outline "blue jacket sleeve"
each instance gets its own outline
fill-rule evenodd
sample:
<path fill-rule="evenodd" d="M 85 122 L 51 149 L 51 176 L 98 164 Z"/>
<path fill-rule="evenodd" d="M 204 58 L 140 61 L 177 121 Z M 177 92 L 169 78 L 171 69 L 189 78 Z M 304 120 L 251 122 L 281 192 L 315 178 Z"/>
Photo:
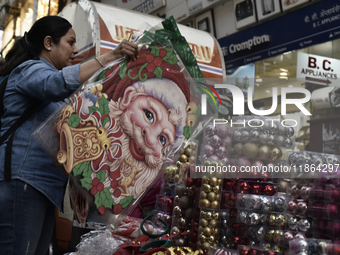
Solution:
<path fill-rule="evenodd" d="M 45 60 L 31 60 L 24 63 L 15 69 L 14 69 L 9 78 L 8 85 L 13 85 L 15 89 L 20 93 L 34 98 L 57 102 L 62 100 L 69 96 L 73 92 L 81 85 L 79 74 L 79 64 L 66 67 L 61 71 L 59 71 L 52 65 Z"/>

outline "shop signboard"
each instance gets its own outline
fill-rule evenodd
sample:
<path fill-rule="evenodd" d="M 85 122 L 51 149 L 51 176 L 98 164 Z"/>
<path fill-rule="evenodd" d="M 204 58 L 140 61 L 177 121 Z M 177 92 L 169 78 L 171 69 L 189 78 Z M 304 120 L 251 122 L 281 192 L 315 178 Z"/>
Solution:
<path fill-rule="evenodd" d="M 297 63 L 296 75 L 297 79 L 303 81 L 320 85 L 336 87 L 340 87 L 340 60 L 335 59 L 306 53 L 298 52 Z"/>
<path fill-rule="evenodd" d="M 313 45 L 340 38 L 340 5 L 339 0 L 323 0 L 311 4 L 271 20 L 233 34 L 218 40 L 224 52 L 225 58 L 226 68 L 230 69 L 271 57 L 282 54 L 289 51 L 305 48 Z M 268 40 L 263 41 L 259 44 L 253 45 L 250 48 L 240 47 L 248 44 L 244 43 L 257 37 L 262 37 L 264 34 Z M 242 45 L 238 48 L 245 50 L 234 50 L 233 45 Z"/>
<path fill-rule="evenodd" d="M 150 13 L 166 5 L 165 0 L 145 0 L 135 1 L 121 0 L 117 0 L 116 2 L 118 7 L 120 7 L 126 9 L 132 10 L 144 13 Z"/>

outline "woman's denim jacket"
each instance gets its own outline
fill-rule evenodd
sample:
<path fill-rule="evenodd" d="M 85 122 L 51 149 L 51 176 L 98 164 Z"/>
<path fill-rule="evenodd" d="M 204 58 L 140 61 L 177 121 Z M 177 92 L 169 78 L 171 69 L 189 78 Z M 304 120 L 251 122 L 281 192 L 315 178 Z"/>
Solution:
<path fill-rule="evenodd" d="M 80 86 L 79 68 L 79 64 L 63 68 L 62 71 L 58 71 L 53 65 L 41 57 L 39 60 L 30 60 L 23 63 L 12 71 L 9 77 L 4 97 L 2 101 L 4 106 L 4 114 L 1 120 L 2 125 L 0 135 L 4 133 L 33 101 L 38 100 L 42 100 L 42 106 L 20 127 L 16 130 L 13 141 L 11 170 L 12 168 L 12 179 L 19 179 L 29 184 L 41 192 L 60 210 L 62 210 L 63 200 L 67 178 L 62 172 L 60 168 L 53 164 L 53 160 L 41 147 L 32 134 L 55 110 L 61 106 L 63 100 L 69 96 Z M 4 178 L 4 163 L 6 142 L 0 146 L 0 185 Z"/>

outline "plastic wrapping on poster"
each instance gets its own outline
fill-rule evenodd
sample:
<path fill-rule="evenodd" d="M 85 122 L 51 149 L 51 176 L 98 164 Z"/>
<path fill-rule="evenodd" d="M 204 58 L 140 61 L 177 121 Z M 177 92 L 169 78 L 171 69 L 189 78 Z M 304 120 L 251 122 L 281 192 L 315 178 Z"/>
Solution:
<path fill-rule="evenodd" d="M 139 49 L 139 59 L 132 61 L 124 58 L 107 65 L 96 73 L 71 96 L 67 99 L 63 107 L 56 112 L 40 127 L 35 131 L 34 135 L 41 145 L 62 169 L 70 176 L 71 202 L 79 223 L 85 223 L 89 204 L 93 203 L 98 213 L 107 217 L 105 220 L 110 223 L 119 221 L 132 211 L 161 171 L 163 162 L 172 162 L 183 144 L 191 137 L 198 135 L 206 124 L 215 116 L 214 107 L 208 107 L 206 115 L 201 115 L 200 109 L 203 77 L 184 37 L 179 34 L 173 19 L 163 21 L 164 29 L 153 28 L 149 31 L 137 32 L 133 38 Z"/>

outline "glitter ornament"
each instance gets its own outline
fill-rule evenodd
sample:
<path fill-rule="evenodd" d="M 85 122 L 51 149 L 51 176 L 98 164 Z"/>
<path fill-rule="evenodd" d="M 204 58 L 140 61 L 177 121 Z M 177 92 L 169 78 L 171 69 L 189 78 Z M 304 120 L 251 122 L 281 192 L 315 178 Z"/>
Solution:
<path fill-rule="evenodd" d="M 242 211 L 243 212 L 240 212 L 238 217 L 240 222 L 245 223 L 246 225 L 248 218 L 248 214 L 247 213 Z"/>
<path fill-rule="evenodd" d="M 242 140 L 241 139 L 241 137 L 242 135 L 240 130 L 235 130 L 233 133 L 233 138 L 232 136 L 233 140 L 238 141 Z"/>
<path fill-rule="evenodd" d="M 282 157 L 282 152 L 280 148 L 278 147 L 273 147 L 271 150 L 270 159 L 273 160 L 280 160 Z"/>
<path fill-rule="evenodd" d="M 290 189 L 290 194 L 293 198 L 298 199 L 300 196 L 300 190 L 298 186 L 297 185 L 293 185 Z"/>
<path fill-rule="evenodd" d="M 311 189 L 310 187 L 304 186 L 300 189 L 300 194 L 301 198 L 305 200 L 306 201 L 308 199 L 309 193 Z"/>
<path fill-rule="evenodd" d="M 299 252 L 300 251 L 307 251 L 308 245 L 307 241 L 303 240 L 298 240 L 297 242 Z"/>
<path fill-rule="evenodd" d="M 276 219 L 275 222 L 276 226 L 283 227 L 285 226 L 285 221 L 286 223 L 285 218 L 285 216 L 281 214 L 277 214 L 279 215 L 276 215 Z"/>
<path fill-rule="evenodd" d="M 261 194 L 263 190 L 262 189 L 262 185 L 257 183 L 252 183 L 250 186 L 250 192 L 253 194 Z"/>
<path fill-rule="evenodd" d="M 290 138 L 286 137 L 288 138 L 285 138 L 283 146 L 288 149 L 289 148 L 291 148 L 293 144 L 293 142 Z"/>
<path fill-rule="evenodd" d="M 229 152 L 228 149 L 227 149 L 224 147 L 221 146 L 217 148 L 215 152 L 218 157 L 221 158 L 226 158 L 224 157 L 228 156 Z"/>
<path fill-rule="evenodd" d="M 308 207 L 307 209 L 307 204 L 304 202 L 298 202 L 297 207 L 297 213 L 300 215 L 305 215 L 307 211 Z"/>
<path fill-rule="evenodd" d="M 263 196 L 262 199 L 262 209 L 267 212 L 271 211 L 273 210 L 273 206 L 272 201 L 270 198 L 266 197 Z"/>
<path fill-rule="evenodd" d="M 277 135 L 276 137 L 275 135 L 274 141 L 274 145 L 278 146 L 279 147 L 285 147 L 285 142 L 286 138 L 285 137 L 281 135 Z"/>
<path fill-rule="evenodd" d="M 272 133 L 270 136 L 269 134 L 268 144 L 271 145 L 275 145 L 275 137 Z"/>
<path fill-rule="evenodd" d="M 249 134 L 250 138 L 251 141 L 254 142 L 258 142 L 260 138 L 260 132 L 257 130 L 251 130 Z"/>
<path fill-rule="evenodd" d="M 276 224 L 276 215 L 274 214 L 268 214 L 267 219 L 267 224 L 270 226 L 275 226 Z"/>
<path fill-rule="evenodd" d="M 265 240 L 268 242 L 273 242 L 273 238 L 275 230 L 271 229 L 269 229 L 268 231 L 267 229 L 265 236 Z"/>
<path fill-rule="evenodd" d="M 241 131 L 241 138 L 240 136 L 241 141 L 248 141 L 250 136 L 250 132 L 248 130 L 244 129 Z"/>
<path fill-rule="evenodd" d="M 291 217 L 289 218 L 287 223 L 289 228 L 292 230 L 296 230 L 298 227 L 297 222 L 298 224 L 298 220 L 294 217 Z"/>
<path fill-rule="evenodd" d="M 261 219 L 259 214 L 257 213 L 250 213 L 248 216 L 248 221 L 250 225 L 255 225 L 259 224 Z M 244 223 L 246 223 L 245 221 Z"/>
<path fill-rule="evenodd" d="M 252 210 L 260 210 L 262 207 L 262 202 L 261 197 L 254 195 L 249 197 L 248 202 L 246 206 L 246 208 L 248 208 Z"/>
<path fill-rule="evenodd" d="M 274 208 L 276 212 L 283 212 L 285 209 L 285 199 L 280 197 L 276 197 L 278 198 L 274 198 Z"/>
<path fill-rule="evenodd" d="M 209 125 L 205 127 L 205 134 L 210 137 L 214 135 L 215 133 L 215 129 L 213 125 Z"/>
<path fill-rule="evenodd" d="M 221 144 L 221 138 L 218 136 L 217 135 L 213 135 L 210 139 L 210 145 L 215 148 L 219 147 Z"/>
<path fill-rule="evenodd" d="M 302 219 L 298 221 L 297 225 L 299 230 L 303 232 L 305 232 L 310 228 L 310 224 L 308 220 L 306 219 Z"/>
<path fill-rule="evenodd" d="M 226 147 L 224 148 L 229 148 L 232 144 L 232 138 L 229 136 L 225 136 L 227 137 L 222 138 L 221 142 L 221 146 Z"/>
<path fill-rule="evenodd" d="M 286 127 L 286 136 L 288 137 L 292 137 L 293 136 L 295 132 L 293 127 Z"/>
<path fill-rule="evenodd" d="M 286 232 L 285 232 L 283 237 L 283 241 L 287 246 L 289 243 L 289 241 L 293 240 L 294 236 L 293 236 L 292 232 L 288 231 Z"/>

